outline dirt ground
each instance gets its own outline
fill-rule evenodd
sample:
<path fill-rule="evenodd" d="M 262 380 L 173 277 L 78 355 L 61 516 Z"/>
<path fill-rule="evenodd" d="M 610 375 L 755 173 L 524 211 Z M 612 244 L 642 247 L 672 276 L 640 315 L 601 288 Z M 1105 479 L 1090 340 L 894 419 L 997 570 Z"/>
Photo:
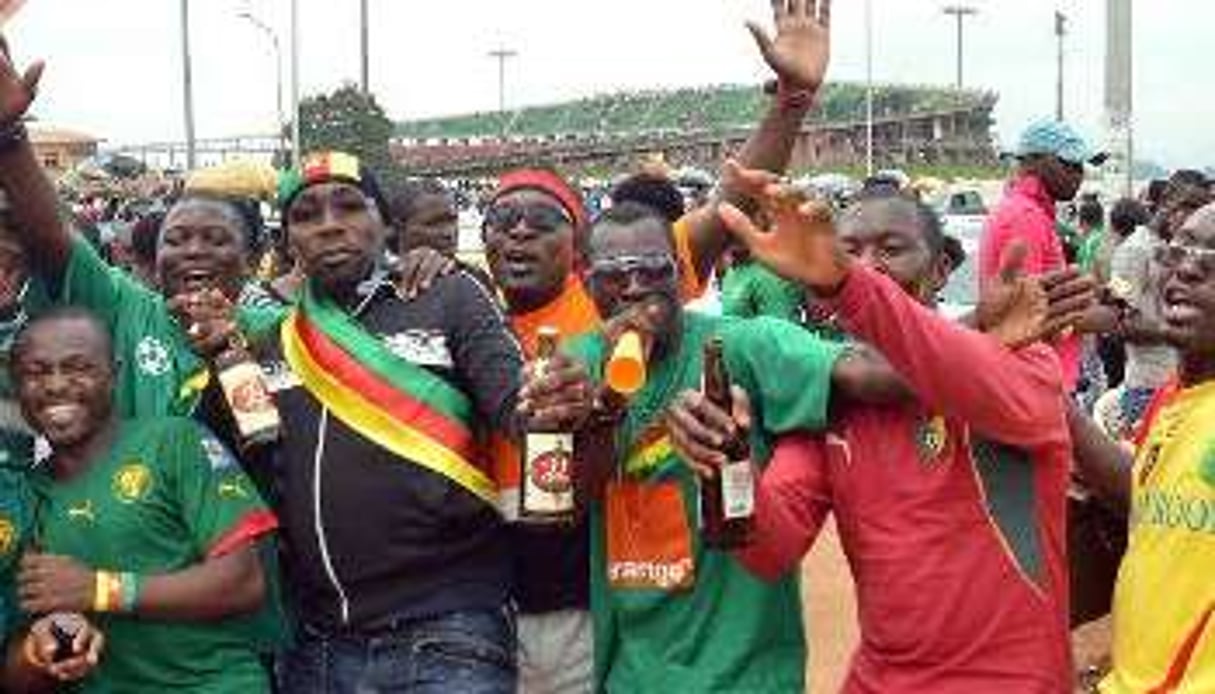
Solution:
<path fill-rule="evenodd" d="M 803 566 L 804 578 L 804 601 L 810 656 L 808 666 L 807 691 L 813 694 L 831 694 L 838 691 L 848 668 L 849 660 L 858 640 L 854 594 L 849 570 L 838 541 L 834 525 L 827 526 Z M 1073 637 L 1077 669 L 1081 673 L 1089 664 L 1100 664 L 1109 648 L 1109 620 L 1103 620 L 1078 630 Z"/>

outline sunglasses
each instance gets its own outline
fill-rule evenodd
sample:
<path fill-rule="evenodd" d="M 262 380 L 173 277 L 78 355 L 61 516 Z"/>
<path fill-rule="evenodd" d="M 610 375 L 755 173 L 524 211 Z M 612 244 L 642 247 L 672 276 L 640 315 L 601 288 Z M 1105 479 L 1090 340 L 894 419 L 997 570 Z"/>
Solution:
<path fill-rule="evenodd" d="M 653 286 L 667 283 L 675 277 L 676 267 L 674 260 L 667 255 L 640 255 L 636 256 L 625 256 L 595 261 L 589 266 L 589 276 L 592 281 L 607 288 L 624 288 L 634 276 L 644 285 Z"/>
<path fill-rule="evenodd" d="M 500 204 L 492 206 L 486 211 L 482 227 L 483 233 L 503 233 L 515 228 L 522 222 L 530 229 L 543 234 L 553 233 L 565 226 L 574 224 L 569 216 L 559 207 L 537 203 L 525 205 Z"/>
<path fill-rule="evenodd" d="M 1162 267 L 1168 270 L 1175 270 L 1184 262 L 1190 262 L 1207 278 L 1215 276 L 1215 249 L 1180 243 L 1175 241 L 1166 245 L 1157 247 L 1154 253 L 1155 260 Z"/>

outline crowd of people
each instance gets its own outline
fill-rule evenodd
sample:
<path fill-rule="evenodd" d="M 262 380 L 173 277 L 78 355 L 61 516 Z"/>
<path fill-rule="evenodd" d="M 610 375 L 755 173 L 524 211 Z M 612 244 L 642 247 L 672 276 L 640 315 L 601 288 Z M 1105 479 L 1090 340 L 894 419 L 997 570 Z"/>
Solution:
<path fill-rule="evenodd" d="M 709 200 L 692 203 L 653 169 L 628 177 L 593 214 L 577 188 L 543 162 L 501 174 L 483 209 L 484 268 L 457 259 L 455 198 L 436 180 L 386 186 L 352 154 L 312 152 L 275 180 L 281 234 L 270 243 L 248 182 L 218 171 L 191 172 L 172 198 L 134 214 L 130 238 L 103 245 L 78 229 L 27 142 L 23 121 L 35 99 L 42 64 L 19 71 L 3 45 L 0 86 L 0 332 L 6 365 L 0 387 L 0 627 L 7 649 L 0 684 L 5 691 L 166 692 L 804 692 L 807 664 L 799 564 L 832 516 L 856 587 L 861 638 L 843 686 L 846 692 L 1069 692 L 1075 689 L 1071 628 L 1112 611 L 1113 651 L 1098 687 L 1107 694 L 1215 691 L 1215 586 L 1203 570 L 1215 557 L 1215 209 L 1209 180 L 1186 170 L 1105 214 L 1097 199 L 1080 200 L 1075 241 L 1066 245 L 1059 212 L 1101 157 L 1064 123 L 1040 122 L 1025 129 L 1005 196 L 988 219 L 980 250 L 981 302 L 958 321 L 936 313 L 937 296 L 966 253 L 930 207 L 892 181 L 874 180 L 841 210 L 806 195 L 780 177 L 830 63 L 830 0 L 774 2 L 776 33 L 751 29 L 776 83 L 767 112 Z M 556 522 L 536 522 L 526 506 L 535 486 L 524 445 L 535 434 L 573 437 L 571 468 L 544 470 L 547 498 L 572 493 L 572 509 Z M 607 366 L 631 338 L 645 377 L 626 390 Z M 721 277 L 723 316 L 687 309 Z M 708 527 L 715 511 L 749 524 L 730 542 Z M 1096 513 L 1102 520 L 1095 537 L 1076 530 Z M 734 493 L 723 512 L 705 489 Z"/>

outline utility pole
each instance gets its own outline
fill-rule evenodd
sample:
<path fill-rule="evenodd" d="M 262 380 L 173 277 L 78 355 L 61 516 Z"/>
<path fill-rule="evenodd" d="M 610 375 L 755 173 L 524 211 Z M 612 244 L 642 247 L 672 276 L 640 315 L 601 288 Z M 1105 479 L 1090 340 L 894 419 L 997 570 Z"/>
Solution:
<path fill-rule="evenodd" d="M 964 19 L 970 16 L 976 15 L 979 11 L 974 7 L 959 5 L 951 5 L 943 9 L 944 14 L 953 16 L 956 20 L 956 88 L 960 91 L 963 87 L 963 59 Z"/>
<path fill-rule="evenodd" d="M 1067 33 L 1066 27 L 1067 17 L 1060 11 L 1055 11 L 1055 32 L 1057 39 L 1057 70 L 1056 93 L 1056 121 L 1064 121 L 1064 39 Z"/>
<path fill-rule="evenodd" d="M 284 138 L 285 119 L 283 107 L 283 67 L 280 43 L 277 34 L 271 27 L 248 11 L 244 10 L 238 16 L 252 24 L 256 28 L 267 36 L 270 40 L 274 55 L 276 71 L 276 116 L 275 135 L 281 148 Z"/>
<path fill-rule="evenodd" d="M 186 153 L 187 169 L 192 171 L 196 166 L 196 148 L 194 114 L 189 22 L 189 0 L 180 0 L 181 41 L 182 57 L 183 102 L 186 145 Z"/>
<path fill-rule="evenodd" d="M 1113 196 L 1130 196 L 1133 192 L 1134 156 L 1133 139 L 1134 132 L 1133 107 L 1133 17 L 1131 0 L 1107 0 L 1105 87 L 1104 101 L 1108 143 L 1111 156 L 1106 166 L 1108 188 Z"/>
<path fill-rule="evenodd" d="M 866 73 L 866 168 L 867 176 L 872 176 L 874 172 L 874 95 L 873 72 L 873 23 L 872 0 L 865 0 L 864 13 L 865 35 Z"/>
<path fill-rule="evenodd" d="M 361 0 L 361 85 L 364 95 L 370 95 L 369 80 L 369 28 L 368 5 L 369 0 Z"/>
<path fill-rule="evenodd" d="M 292 140 L 292 164 L 294 168 L 298 168 L 302 159 L 301 144 L 301 117 L 299 87 L 299 23 L 298 0 L 291 0 L 290 10 L 291 32 L 290 44 L 291 76 Z"/>
<path fill-rule="evenodd" d="M 511 59 L 517 57 L 518 52 L 514 50 L 500 47 L 488 53 L 489 57 L 496 59 L 498 63 L 498 88 L 499 95 L 498 106 L 501 122 L 502 132 L 502 136 L 505 137 L 507 129 L 506 106 L 506 62 Z"/>

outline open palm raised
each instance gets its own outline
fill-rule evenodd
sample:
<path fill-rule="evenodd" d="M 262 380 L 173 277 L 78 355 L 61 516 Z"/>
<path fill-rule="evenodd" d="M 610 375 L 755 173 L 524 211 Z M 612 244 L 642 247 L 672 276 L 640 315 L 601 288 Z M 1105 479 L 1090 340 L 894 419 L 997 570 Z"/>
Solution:
<path fill-rule="evenodd" d="M 719 214 L 723 222 L 736 237 L 746 245 L 753 257 L 783 277 L 802 283 L 823 296 L 835 294 L 847 273 L 848 261 L 837 245 L 832 210 L 826 202 L 806 198 L 800 191 L 781 183 L 776 175 L 763 171 L 743 169 L 733 162 L 727 162 L 726 173 L 735 187 L 758 202 L 769 229 L 762 229 L 743 212 L 731 204 L 725 203 L 719 207 Z"/>
<path fill-rule="evenodd" d="M 0 127 L 9 124 L 25 115 L 33 101 L 39 81 L 45 65 L 40 61 L 34 62 L 22 75 L 18 73 L 11 60 L 7 43 L 0 35 Z"/>
<path fill-rule="evenodd" d="M 830 57 L 830 34 L 831 0 L 772 0 L 776 33 L 774 39 L 757 23 L 751 21 L 747 24 L 766 62 L 778 76 L 783 85 L 795 89 L 817 90 L 823 84 Z"/>

